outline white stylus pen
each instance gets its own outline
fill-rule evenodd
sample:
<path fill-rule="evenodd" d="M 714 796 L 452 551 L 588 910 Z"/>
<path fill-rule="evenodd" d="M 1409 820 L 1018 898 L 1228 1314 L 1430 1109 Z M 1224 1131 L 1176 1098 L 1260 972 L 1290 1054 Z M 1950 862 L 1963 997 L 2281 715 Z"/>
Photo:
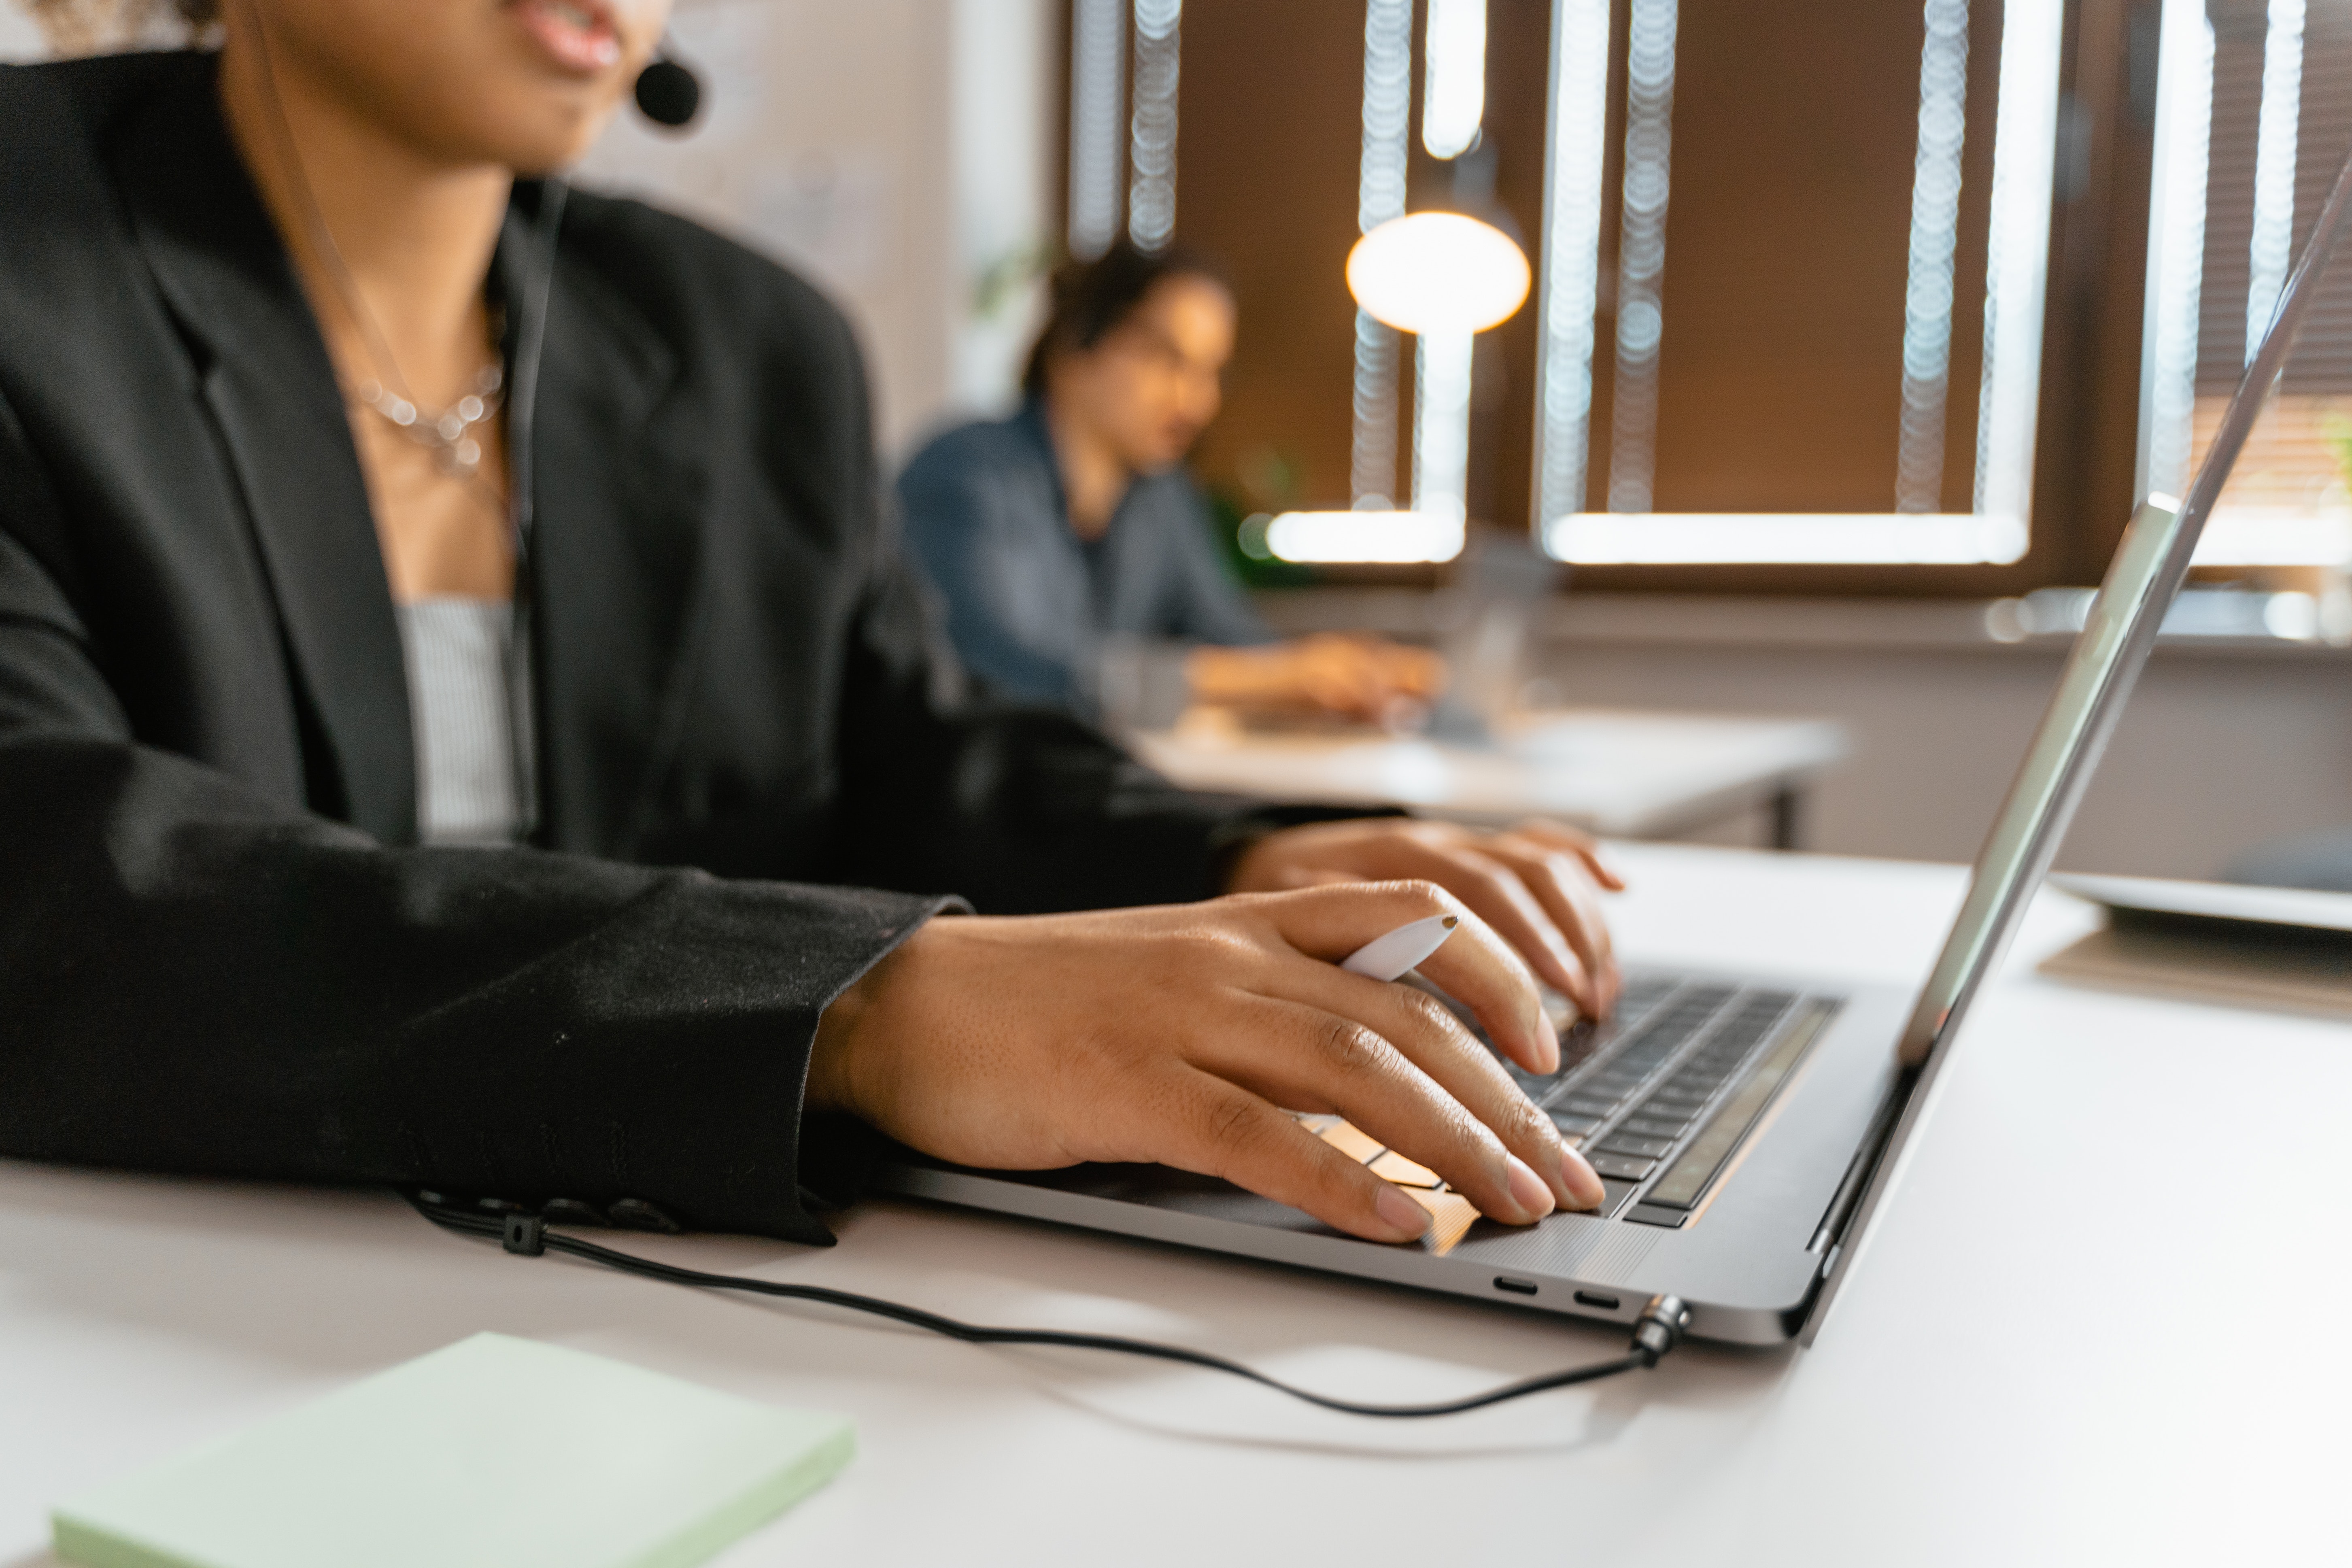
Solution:
<path fill-rule="evenodd" d="M 1436 952 L 1458 925 L 1458 916 L 1442 915 L 1413 921 L 1388 932 L 1356 951 L 1339 965 L 1348 972 L 1382 981 L 1396 981 Z"/>

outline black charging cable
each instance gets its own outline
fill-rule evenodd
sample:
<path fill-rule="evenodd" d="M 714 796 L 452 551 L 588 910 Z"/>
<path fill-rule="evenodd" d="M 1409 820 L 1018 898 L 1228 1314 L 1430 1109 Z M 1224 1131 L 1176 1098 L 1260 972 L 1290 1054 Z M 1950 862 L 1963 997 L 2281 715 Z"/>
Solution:
<path fill-rule="evenodd" d="M 888 1300 L 817 1286 L 784 1283 L 685 1268 L 628 1254 L 551 1230 L 544 1216 L 525 1212 L 493 1213 L 432 1199 L 413 1189 L 403 1194 L 425 1218 L 451 1232 L 500 1242 L 508 1252 L 532 1258 L 554 1251 L 659 1281 L 702 1289 L 737 1290 L 820 1303 L 878 1316 L 968 1343 L 988 1345 L 1045 1345 L 1134 1355 L 1226 1373 L 1328 1410 L 1367 1417 L 1419 1418 L 1462 1414 L 1551 1390 L 1653 1367 L 1681 1342 L 1690 1313 L 1680 1299 L 1670 1295 L 1653 1296 L 1635 1321 L 1629 1353 L 1616 1359 L 1528 1378 L 1460 1399 L 1420 1405 L 1368 1404 L 1331 1397 L 1283 1382 L 1248 1365 L 1204 1352 L 1121 1336 L 976 1325 Z"/>

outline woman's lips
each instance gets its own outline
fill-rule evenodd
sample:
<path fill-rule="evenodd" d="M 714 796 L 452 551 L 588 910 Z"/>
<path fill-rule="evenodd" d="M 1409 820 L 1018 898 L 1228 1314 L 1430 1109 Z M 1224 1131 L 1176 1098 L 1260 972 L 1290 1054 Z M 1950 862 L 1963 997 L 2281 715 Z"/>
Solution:
<path fill-rule="evenodd" d="M 620 59 L 622 52 L 619 34 L 608 7 L 599 0 L 520 0 L 514 10 L 523 27 L 555 64 L 568 70 L 587 74 L 609 68 Z"/>

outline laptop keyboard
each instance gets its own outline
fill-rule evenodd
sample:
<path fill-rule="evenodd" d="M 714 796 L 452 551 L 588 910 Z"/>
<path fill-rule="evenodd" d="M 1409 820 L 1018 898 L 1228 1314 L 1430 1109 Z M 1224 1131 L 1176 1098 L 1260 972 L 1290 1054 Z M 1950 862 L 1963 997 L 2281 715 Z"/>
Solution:
<path fill-rule="evenodd" d="M 1505 1064 L 1520 1085 L 1551 1117 L 1566 1141 L 1580 1148 L 1610 1191 L 1603 1212 L 1653 1224 L 1679 1226 L 1712 1187 L 1715 1177 L 1835 1006 L 1835 1000 L 1779 990 L 1648 975 L 1630 983 L 1614 1016 L 1601 1026 L 1581 1021 L 1562 1035 L 1562 1068 L 1551 1076 L 1532 1075 Z"/>
<path fill-rule="evenodd" d="M 1533 1075 L 1507 1061 L 1502 1064 L 1525 1092 L 1549 1114 L 1567 1142 L 1580 1148 L 1609 1190 L 1603 1215 L 1678 1227 L 1704 1200 L 1718 1173 L 1837 1004 L 1835 998 L 1648 973 L 1630 978 L 1612 1017 L 1599 1025 L 1580 1020 L 1560 1034 L 1561 1067 L 1550 1075 Z M 1409 1191 L 1459 1234 L 1474 1215 L 1465 1202 L 1446 1193 L 1437 1178 L 1335 1116 L 1301 1116 L 1309 1129 Z"/>

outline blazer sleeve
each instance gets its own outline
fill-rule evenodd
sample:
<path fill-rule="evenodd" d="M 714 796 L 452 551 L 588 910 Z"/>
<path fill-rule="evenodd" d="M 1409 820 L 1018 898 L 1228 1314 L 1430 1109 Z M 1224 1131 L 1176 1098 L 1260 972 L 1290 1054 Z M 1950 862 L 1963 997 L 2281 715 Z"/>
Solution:
<path fill-rule="evenodd" d="M 136 742 L 65 587 L 61 518 L 23 429 L 0 400 L 0 1154 L 202 1174 L 423 1185 L 517 1197 L 642 1198 L 692 1226 L 829 1242 L 812 1208 L 855 1183 L 863 1139 L 821 1120 L 803 1125 L 802 1092 L 818 1014 L 948 899 L 712 878 L 526 849 L 390 848 L 341 826 L 272 805 L 226 773 Z"/>

